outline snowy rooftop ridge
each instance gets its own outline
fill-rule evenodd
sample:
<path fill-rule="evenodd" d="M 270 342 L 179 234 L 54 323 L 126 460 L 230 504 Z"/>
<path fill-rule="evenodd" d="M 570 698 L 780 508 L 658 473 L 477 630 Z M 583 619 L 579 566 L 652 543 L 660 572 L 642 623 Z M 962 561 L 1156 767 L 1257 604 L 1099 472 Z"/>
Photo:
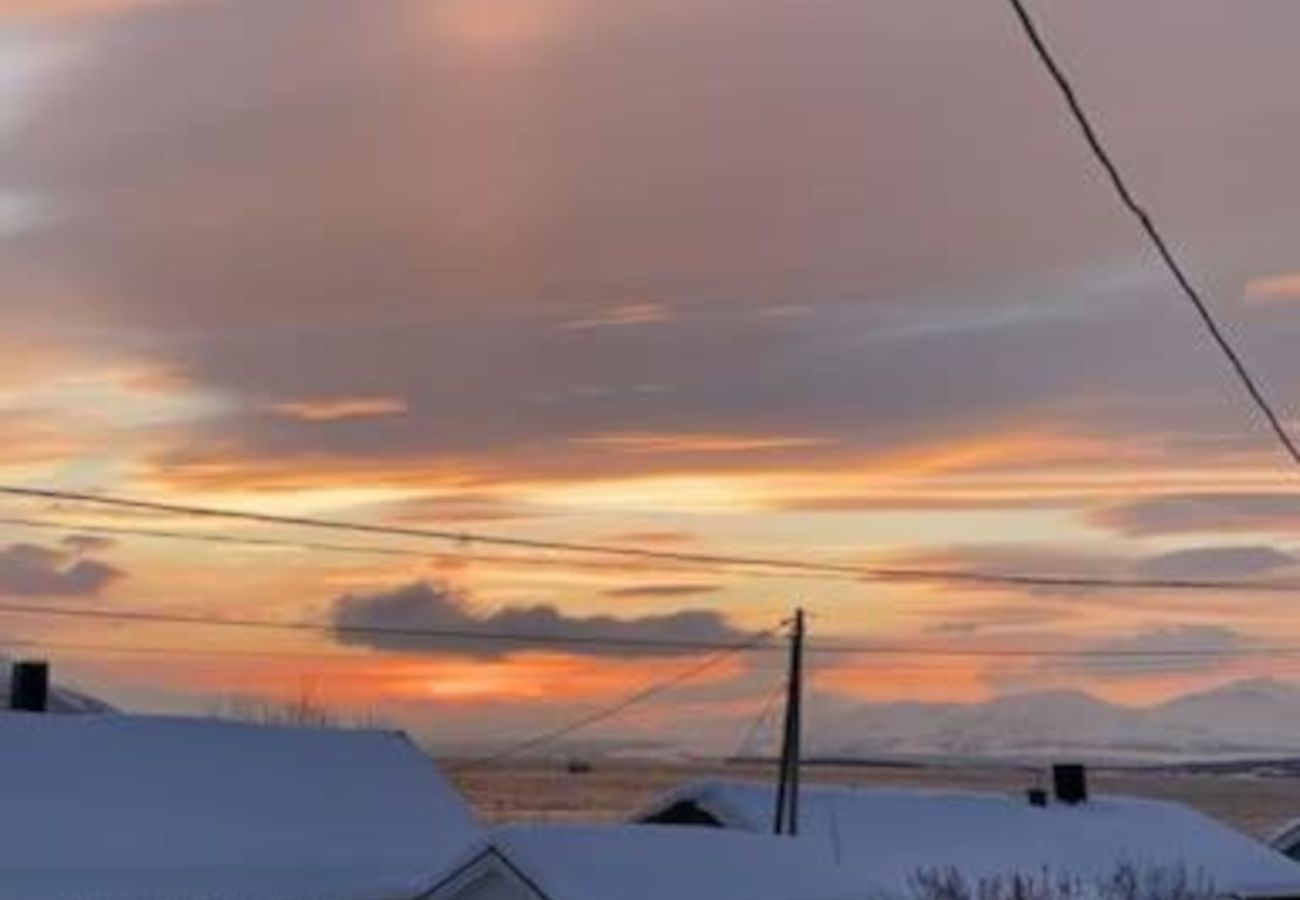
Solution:
<path fill-rule="evenodd" d="M 419 749 L 398 732 L 271 727 L 209 720 L 115 715 L 63 716 L 0 712 L 0 796 L 3 800 L 0 848 L 0 900 L 173 900 L 235 898 L 242 900 L 381 900 L 412 896 L 438 879 L 447 865 L 480 837 L 482 829 L 461 796 Z"/>
<path fill-rule="evenodd" d="M 1104 795 L 1074 807 L 1055 803 L 1038 809 L 1019 796 L 987 792 L 806 786 L 801 790 L 800 839 L 819 843 L 839 864 L 859 870 L 890 889 L 904 891 L 918 870 L 954 867 L 970 880 L 1016 874 L 1038 875 L 1045 871 L 1089 881 L 1108 876 L 1120 864 L 1185 867 L 1191 874 L 1204 874 L 1219 890 L 1250 896 L 1300 896 L 1300 866 L 1271 848 L 1179 803 Z M 706 781 L 687 785 L 666 795 L 636 818 L 642 819 L 686 800 L 715 818 L 727 828 L 760 833 L 770 830 L 775 789 L 768 783 Z"/>
<path fill-rule="evenodd" d="M 589 824 L 508 825 L 491 830 L 484 848 L 499 855 L 526 878 L 533 889 L 526 894 L 545 900 L 865 900 L 882 895 L 877 885 L 862 873 L 835 866 L 818 845 L 788 838 L 725 830 L 646 825 Z M 442 900 L 444 893 L 434 890 L 432 900 Z M 445 896 L 460 897 L 453 890 Z"/>

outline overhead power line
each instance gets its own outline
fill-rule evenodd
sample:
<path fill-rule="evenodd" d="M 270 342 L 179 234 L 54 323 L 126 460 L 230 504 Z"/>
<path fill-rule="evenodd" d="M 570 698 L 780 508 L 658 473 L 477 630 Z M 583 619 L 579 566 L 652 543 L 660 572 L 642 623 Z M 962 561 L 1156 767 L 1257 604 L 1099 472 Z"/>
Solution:
<path fill-rule="evenodd" d="M 357 662 L 366 658 L 364 653 L 352 653 L 344 651 L 307 652 L 269 648 L 248 649 L 219 647 L 147 644 L 131 644 L 31 639 L 1 638 L 0 650 L 33 650 L 43 652 L 67 652 L 75 654 L 106 655 L 206 657 L 248 660 L 290 660 L 298 662 L 341 663 Z"/>
<path fill-rule="evenodd" d="M 459 773 L 495 764 L 557 741 L 588 727 L 616 716 L 634 706 L 647 701 L 686 682 L 694 679 L 715 668 L 736 654 L 752 649 L 769 640 L 776 631 L 770 629 L 754 636 L 746 642 L 726 647 L 666 679 L 657 681 L 625 697 L 617 702 L 582 716 L 568 724 L 548 730 L 509 746 L 502 750 L 474 760 L 452 770 Z"/>
<path fill-rule="evenodd" d="M 111 609 L 0 602 L 0 612 L 41 617 L 91 619 L 110 621 L 291 632 L 308 632 L 339 636 L 409 639 L 413 646 L 421 639 L 438 642 L 514 643 L 532 645 L 584 646 L 685 652 L 723 650 L 734 645 L 728 642 L 606 636 L 546 631 L 506 630 L 481 630 L 437 627 L 419 628 L 356 625 L 312 621 L 222 617 L 218 618 L 194 614 L 159 612 L 135 609 Z"/>
<path fill-rule="evenodd" d="M 68 534 L 86 534 L 110 537 L 127 537 L 265 549 L 282 549 L 356 556 L 363 555 L 418 559 L 441 563 L 486 563 L 532 567 L 554 567 L 627 573 L 666 571 L 699 574 L 722 570 L 679 564 L 565 558 L 539 555 L 478 553 L 462 550 L 425 550 L 409 547 L 391 547 L 372 544 L 339 543 L 197 532 L 155 528 L 147 528 L 0 516 L 0 525 Z M 791 577 L 771 572 L 748 573 L 763 577 Z"/>
<path fill-rule="evenodd" d="M 760 707 L 754 719 L 746 729 L 742 738 L 735 751 L 731 755 L 731 759 L 744 759 L 752 755 L 751 745 L 755 738 L 766 724 L 769 717 L 786 691 L 785 678 L 777 679 L 776 684 Z"/>
<path fill-rule="evenodd" d="M 313 517 L 299 517 L 140 500 L 82 492 L 0 485 L 0 494 L 5 495 L 200 518 L 240 521 L 324 530 L 496 546 L 684 565 L 700 570 L 748 570 L 746 574 L 774 574 L 842 580 L 864 580 L 1069 589 L 1201 591 L 1244 591 L 1300 593 L 1300 584 L 1268 582 L 1191 579 L 1106 577 L 905 567 L 865 566 L 844 563 L 816 562 L 781 557 L 703 553 L 549 540 L 490 534 L 392 526 Z M 248 542 L 258 546 L 287 546 L 301 549 L 338 552 L 372 552 L 362 547 L 218 535 L 196 536 L 190 533 L 153 529 L 138 529 L 143 536 L 222 543 Z M 376 547 L 374 552 L 402 555 L 428 555 L 418 551 Z M 101 526 L 68 526 L 75 531 L 93 531 Z"/>
<path fill-rule="evenodd" d="M 1055 83 L 1090 150 L 1104 170 L 1121 202 L 1137 220 L 1161 259 L 1183 293 L 1193 306 L 1214 343 L 1226 358 L 1253 403 L 1293 462 L 1300 466 L 1300 449 L 1256 378 L 1174 253 L 1151 215 L 1135 196 L 1086 111 L 1071 81 L 1047 44 L 1023 0 L 1009 0 L 1024 33 L 1040 61 Z"/>
<path fill-rule="evenodd" d="M 0 614 L 219 628 L 313 633 L 331 636 L 401 637 L 408 640 L 413 651 L 424 641 L 435 647 L 439 642 L 491 643 L 548 646 L 575 646 L 672 651 L 682 653 L 704 653 L 742 649 L 757 653 L 785 652 L 783 645 L 761 641 L 664 639 L 590 635 L 571 632 L 508 630 L 480 630 L 430 627 L 356 626 L 319 621 L 213 617 L 195 614 L 116 608 L 112 609 L 0 602 Z M 857 642 L 828 640 L 807 645 L 810 655 L 902 656 L 948 658 L 1106 659 L 1177 659 L 1265 657 L 1300 654 L 1300 645 L 1263 645 L 1232 648 L 1162 648 L 1062 649 L 1014 647 L 960 647 L 951 645 Z M 178 647 L 177 652 L 207 653 L 207 649 L 186 650 Z M 152 649 L 148 652 L 161 652 L 167 648 Z M 123 653 L 132 648 L 120 647 Z"/>
<path fill-rule="evenodd" d="M 143 500 L 91 493 L 0 484 L 0 494 L 46 500 L 77 502 L 95 506 L 193 517 L 241 521 L 312 529 L 505 547 L 698 565 L 764 569 L 852 578 L 875 577 L 904 577 L 911 570 L 897 569 L 865 569 L 858 566 L 758 556 L 744 556 L 538 539 L 463 531 L 374 524 L 317 517 L 290 516 Z M 932 573 L 925 573 L 925 578 L 939 578 Z"/>
<path fill-rule="evenodd" d="M 192 645 L 128 644 L 30 639 L 2 639 L 0 650 L 36 651 L 45 654 L 65 653 L 92 657 L 113 656 L 157 656 L 202 659 L 238 659 L 244 666 L 249 660 L 286 661 L 324 665 L 334 663 L 340 676 L 352 677 L 350 665 L 367 659 L 364 653 L 336 652 L 307 653 L 273 648 L 259 649 L 218 648 Z M 1228 664 L 1243 663 L 1267 658 L 1270 671 L 1290 671 L 1300 667 L 1300 647 L 1286 648 L 1261 648 L 1257 651 L 1235 652 L 1198 651 L 1193 661 L 1200 663 L 1208 659 Z M 892 674 L 937 671 L 968 672 L 970 664 L 959 650 L 950 651 L 932 662 L 929 657 L 943 652 L 932 649 L 907 659 L 890 658 L 887 669 Z M 1146 674 L 1185 673 L 1191 659 L 1163 656 L 1154 650 L 1147 658 L 1082 656 L 1084 660 L 1134 662 L 1134 666 L 1098 669 L 1098 673 Z M 826 667 L 829 672 L 880 672 L 883 661 L 873 664 L 849 661 Z M 1045 660 L 1061 658 L 1067 654 L 1047 655 L 1026 653 L 1025 658 Z M 758 669 L 785 672 L 784 663 L 776 665 L 753 665 Z M 757 653 L 767 649 L 760 646 L 748 652 Z M 323 674 L 326 670 L 314 670 L 312 674 Z"/>
<path fill-rule="evenodd" d="M 238 649 L 188 645 L 148 645 L 29 639 L 0 639 L 0 651 L 30 651 L 45 654 L 99 657 L 166 657 L 195 659 L 238 660 L 243 667 L 253 660 L 266 662 L 285 661 L 314 664 L 312 676 L 335 674 L 350 679 L 354 671 L 351 666 L 367 658 L 364 654 L 344 652 L 307 653 L 275 649 Z M 1111 663 L 1105 667 L 1092 670 L 1099 674 L 1137 674 L 1150 675 L 1187 673 L 1189 664 L 1204 666 L 1207 660 L 1219 663 L 1224 668 L 1264 659 L 1272 673 L 1300 669 L 1300 647 L 1287 648 L 1254 648 L 1247 652 L 1198 651 L 1194 659 L 1164 656 L 1156 652 L 1145 658 L 1123 657 L 1118 658 L 1076 653 L 1074 662 Z M 893 674 L 936 671 L 969 672 L 970 660 L 959 651 L 951 651 L 937 659 L 930 659 L 937 651 L 930 649 L 921 655 L 906 658 L 890 657 L 887 671 Z M 827 665 L 827 671 L 843 672 L 866 671 L 879 673 L 884 662 L 883 658 L 874 664 L 850 661 Z M 769 666 L 751 662 L 750 668 L 785 672 L 784 664 Z M 1037 654 L 1039 663 L 1057 660 L 1066 653 L 1051 655 Z M 745 749 L 754 738 L 751 734 L 740 746 Z M 753 648 L 752 653 L 770 649 L 761 646 Z M 739 748 L 734 756 L 748 755 Z"/>

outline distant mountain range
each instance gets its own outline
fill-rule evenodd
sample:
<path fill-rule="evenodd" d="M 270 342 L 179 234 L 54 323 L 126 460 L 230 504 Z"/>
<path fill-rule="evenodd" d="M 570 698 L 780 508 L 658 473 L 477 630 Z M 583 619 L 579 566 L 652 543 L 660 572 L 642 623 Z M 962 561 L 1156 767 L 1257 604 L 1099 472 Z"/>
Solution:
<path fill-rule="evenodd" d="M 824 723 L 809 721 L 805 746 L 811 756 L 869 759 L 951 757 L 1008 760 L 1041 760 L 1048 757 L 1072 757 L 1090 761 L 1135 762 L 1300 756 L 1300 686 L 1269 680 L 1238 681 L 1149 707 L 1132 707 L 1110 703 L 1081 692 L 1061 691 L 1012 695 L 970 705 L 918 703 L 867 704 Z"/>
<path fill-rule="evenodd" d="M 1104 701 L 1078 690 L 1015 694 L 973 704 L 905 702 L 861 705 L 829 715 L 812 711 L 805 726 L 805 757 L 822 759 L 937 762 L 953 761 L 1041 762 L 1051 758 L 1103 763 L 1168 763 L 1300 759 L 1300 685 L 1268 679 L 1235 681 L 1207 691 L 1184 695 L 1157 705 L 1134 707 Z M 72 689 L 53 684 L 49 697 L 50 712 L 73 713 L 117 712 L 110 704 Z M 627 740 L 617 749 L 608 741 L 597 741 L 591 747 L 569 746 L 566 753 L 580 749 L 645 756 L 657 750 L 676 756 L 682 749 L 652 740 Z M 9 694 L 9 662 L 0 656 L 0 705 Z"/>

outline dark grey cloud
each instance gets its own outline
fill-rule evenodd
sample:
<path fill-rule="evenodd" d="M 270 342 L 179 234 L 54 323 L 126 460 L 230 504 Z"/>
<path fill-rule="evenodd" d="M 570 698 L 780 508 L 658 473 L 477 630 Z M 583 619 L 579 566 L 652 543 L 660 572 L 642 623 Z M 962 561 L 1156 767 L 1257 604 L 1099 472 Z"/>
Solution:
<path fill-rule="evenodd" d="M 0 548 L 0 595 L 21 596 L 73 596 L 82 597 L 98 595 L 113 583 L 124 576 L 123 572 L 103 562 L 78 556 L 70 552 L 31 544 L 17 543 Z"/>
<path fill-rule="evenodd" d="M 1261 544 L 1239 545 L 1205 545 L 1158 553 L 1081 550 L 1065 545 L 1035 544 L 971 544 L 929 549 L 895 558 L 900 565 L 991 573 L 1017 572 L 1032 576 L 1074 575 L 1099 578 L 1114 577 L 1174 578 L 1236 580 L 1274 573 L 1300 562 L 1293 554 L 1273 546 Z"/>
<path fill-rule="evenodd" d="M 197 436 L 194 453 L 166 459 L 169 466 L 204 460 L 205 452 L 228 458 L 233 442 L 255 457 L 289 458 L 322 450 L 350 457 L 459 456 L 520 466 L 594 472 L 633 468 L 642 471 L 680 467 L 677 454 L 627 456 L 596 446 L 571 444 L 569 438 L 600 432 L 737 432 L 834 438 L 832 445 L 765 452 L 760 461 L 771 466 L 1036 424 L 1059 416 L 1063 397 L 1094 393 L 1119 397 L 1132 382 L 1180 392 L 1177 375 L 1212 391 L 1203 372 L 1154 373 L 1147 347 L 1164 326 L 1159 315 L 1135 312 L 1119 316 L 1124 336 L 1110 335 L 1113 326 L 1092 313 L 1071 314 L 1050 322 L 1009 324 L 967 335 L 932 333 L 884 341 L 871 338 L 870 311 L 849 311 L 800 328 L 737 315 L 683 322 L 670 329 L 580 344 L 566 332 L 553 337 L 525 314 L 510 321 L 481 314 L 478 321 L 390 328 L 359 326 L 310 336 L 311 357 L 302 358 L 303 338 L 279 332 L 186 344 L 176 364 L 199 368 L 198 378 L 261 404 L 260 393 L 390 391 L 409 398 L 407 415 L 382 420 L 305 423 L 266 413 L 240 411 Z M 1069 428 L 1104 427 L 1096 408 L 1080 411 Z M 694 459 L 700 467 L 737 465 L 738 454 Z M 1096 342 L 1106 342 L 1112 359 L 1104 372 L 1095 368 Z M 1124 417 L 1111 408 L 1104 428 L 1123 424 Z M 1230 427 L 1231 411 L 1218 423 Z M 1170 417 L 1164 427 L 1183 427 Z"/>
<path fill-rule="evenodd" d="M 576 616 L 550 605 L 508 606 L 487 612 L 477 606 L 465 596 L 441 585 L 420 581 L 391 590 L 367 594 L 347 594 L 334 601 L 331 612 L 338 642 L 385 651 L 495 657 L 536 649 L 558 650 L 595 656 L 674 655 L 673 649 L 575 644 L 559 647 L 545 638 L 578 638 L 583 640 L 721 642 L 741 642 L 751 635 L 732 626 L 722 614 L 714 611 L 696 610 L 623 618 L 608 616 Z M 542 640 L 481 641 L 447 638 L 411 637 L 397 634 L 363 633 L 347 629 L 427 629 L 539 636 Z"/>
<path fill-rule="evenodd" d="M 1300 529 L 1300 495 L 1288 492 L 1204 492 L 1147 498 L 1100 508 L 1091 513 L 1092 520 L 1102 526 L 1130 535 L 1233 532 L 1294 532 Z"/>
<path fill-rule="evenodd" d="M 988 544 L 942 547 L 900 556 L 891 562 L 901 566 L 938 570 L 948 569 L 997 575 L 1010 573 L 1053 578 L 1181 580 L 1259 582 L 1263 584 L 1293 581 L 1300 559 L 1284 549 L 1267 545 L 1207 545 L 1166 552 L 1080 550 L 1070 546 L 1034 544 Z M 931 629 L 982 630 L 1016 624 L 1031 625 L 1034 617 L 1069 616 L 1068 608 L 1079 601 L 1127 610 L 1139 596 L 1148 609 L 1164 608 L 1169 611 L 1239 612 L 1242 589 L 1164 592 L 1157 589 L 1132 588 L 1099 590 L 1084 586 L 1021 584 L 951 580 L 946 590 L 999 598 L 969 617 L 964 611 L 950 622 L 936 622 Z M 978 628 L 987 608 L 987 628 Z"/>
<path fill-rule="evenodd" d="M 1273 574 L 1298 566 L 1299 558 L 1270 546 L 1213 546 L 1188 549 L 1161 554 L 1141 560 L 1134 568 L 1135 573 L 1144 577 L 1180 579 L 1245 579 Z"/>
<path fill-rule="evenodd" d="M 78 323 L 98 341 L 121 340 L 240 400 L 248 411 L 218 422 L 196 444 L 290 458 L 308 449 L 356 457 L 503 452 L 585 468 L 655 464 L 553 446 L 571 436 L 609 430 L 734 430 L 835 436 L 847 451 L 1056 419 L 1084 429 L 1253 434 L 1216 359 L 1196 352 L 1202 337 L 1100 185 L 1003 10 L 929 0 L 827 1 L 813 9 L 772 0 L 535 3 L 540 33 L 512 50 L 456 38 L 449 18 L 474 3 L 228 0 L 148 10 L 87 32 L 85 52 L 40 83 L 0 162 L 0 184 L 40 198 L 52 213 L 0 248 L 0 273 L 15 298 L 4 318 Z M 1108 0 L 1054 11 L 1050 23 L 1145 195 L 1170 221 L 1210 291 L 1232 299 L 1247 278 L 1300 268 L 1291 240 L 1300 214 L 1284 190 L 1300 147 L 1300 115 L 1290 95 L 1300 9 L 1274 1 L 1226 16 L 1213 0 L 1132 6 Z M 1300 378 L 1293 349 L 1300 323 L 1275 309 L 1235 310 L 1251 350 L 1285 397 Z M 297 422 L 267 411 L 279 402 L 327 396 L 397 395 L 409 401 L 408 414 L 367 421 Z M 562 328 L 646 303 L 672 311 L 651 327 Z M 762 309 L 794 303 L 808 314 L 763 318 Z"/>

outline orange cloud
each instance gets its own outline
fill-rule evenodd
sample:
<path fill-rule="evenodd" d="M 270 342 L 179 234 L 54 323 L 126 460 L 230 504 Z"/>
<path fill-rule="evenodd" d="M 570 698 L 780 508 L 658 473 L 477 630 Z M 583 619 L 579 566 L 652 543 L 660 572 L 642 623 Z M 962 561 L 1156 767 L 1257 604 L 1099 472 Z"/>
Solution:
<path fill-rule="evenodd" d="M 46 465 L 55 460 L 75 458 L 80 455 L 92 453 L 95 448 L 94 437 L 87 435 L 79 436 L 45 417 L 32 414 L 4 412 L 0 409 L 0 430 L 5 436 L 4 444 L 0 449 L 0 468 L 19 467 L 36 467 Z"/>
<path fill-rule="evenodd" d="M 250 695 L 288 701 L 301 697 L 308 687 L 313 698 L 332 706 L 364 707 L 391 701 L 421 701 L 473 705 L 491 703 L 527 703 L 541 701 L 556 704 L 609 702 L 683 670 L 682 660 L 588 660 L 559 654 L 535 653 L 498 660 L 378 660 L 365 656 L 313 657 L 275 659 L 272 653 L 260 661 L 254 656 L 227 659 L 194 657 L 169 663 L 171 687 L 213 695 Z M 722 665 L 693 683 L 697 685 L 716 684 L 738 676 L 741 662 Z M 138 660 L 120 660 L 113 665 L 129 671 L 140 666 Z"/>
<path fill-rule="evenodd" d="M 323 452 L 262 456 L 250 455 L 238 446 L 213 443 L 144 460 L 140 482 L 150 489 L 172 493 L 277 492 L 337 489 L 341 484 L 353 487 L 401 489 L 412 499 L 419 494 L 429 499 L 441 493 L 466 489 L 486 478 L 490 470 L 470 460 L 447 457 L 383 459 L 336 455 Z"/>
<path fill-rule="evenodd" d="M 1300 273 L 1288 273 L 1282 275 L 1252 280 L 1245 287 L 1244 298 L 1247 303 L 1260 305 L 1281 303 L 1300 302 Z"/>
<path fill-rule="evenodd" d="M 613 432 L 573 438 L 570 443 L 632 454 L 723 454 L 816 447 L 835 443 L 829 439 L 815 437 L 746 435 L 695 433 Z"/>
<path fill-rule="evenodd" d="M 375 515 L 409 521 L 429 517 L 463 521 L 540 516 L 561 511 L 702 512 L 970 511 L 1094 506 L 1098 501 L 1196 489 L 1246 490 L 1268 476 L 1252 459 L 1205 469 L 1192 462 L 1172 467 L 1159 446 L 1118 444 L 1095 437 L 1041 428 L 975 435 L 961 441 L 918 445 L 886 453 L 864 454 L 819 437 L 714 433 L 609 432 L 570 439 L 567 443 L 523 445 L 477 455 L 428 455 L 348 456 L 320 451 L 260 454 L 237 443 L 211 443 L 143 460 L 136 480 L 140 490 L 203 496 L 204 502 L 288 492 L 334 494 L 346 484 L 351 502 L 387 503 Z M 779 465 L 764 456 L 778 453 Z"/>
<path fill-rule="evenodd" d="M 135 369 L 123 372 L 119 379 L 124 389 L 142 393 L 176 394 L 196 390 L 195 385 L 188 378 L 172 369 L 154 366 L 141 366 Z"/>
<path fill-rule="evenodd" d="M 589 511 L 709 513 L 762 512 L 770 507 L 766 486 L 759 480 L 744 476 L 732 476 L 722 473 L 684 473 L 606 478 L 557 480 L 550 479 L 512 485 L 507 489 L 528 503 L 560 510 Z"/>
<path fill-rule="evenodd" d="M 671 547 L 676 546 L 685 546 L 696 542 L 697 538 L 689 532 L 674 530 L 635 530 L 631 531 L 617 532 L 601 537 L 601 542 L 615 544 L 646 544 Z"/>
<path fill-rule="evenodd" d="M 30 473 L 7 472 L 7 476 L 49 480 L 52 475 L 133 467 L 172 446 L 190 424 L 219 412 L 224 406 L 221 398 L 198 390 L 160 370 L 134 364 L 86 359 L 73 354 L 4 347 L 0 359 L 0 424 L 7 440 L 0 448 L 0 466 L 28 468 Z"/>
<path fill-rule="evenodd" d="M 398 397 L 380 396 L 364 397 L 337 397 L 287 402 L 274 405 L 272 410 L 286 417 L 308 422 L 329 422 L 341 420 L 383 417 L 404 414 L 409 410 L 406 401 Z"/>
<path fill-rule="evenodd" d="M 558 700 L 565 702 L 580 701 L 606 701 L 623 696 L 649 683 L 664 679 L 681 670 L 682 660 L 604 660 L 594 662 L 560 654 L 536 653 L 495 661 L 435 661 L 428 664 L 407 663 L 399 665 L 388 675 L 384 688 L 389 695 L 414 699 L 424 698 L 456 702 Z M 738 663 L 698 682 L 710 683 L 730 679 L 739 671 Z"/>
<path fill-rule="evenodd" d="M 606 327 L 622 327 L 664 323 L 672 321 L 675 317 L 671 309 L 664 304 L 654 303 L 639 303 L 619 306 L 590 316 L 563 322 L 560 327 L 564 329 L 588 329 Z"/>

